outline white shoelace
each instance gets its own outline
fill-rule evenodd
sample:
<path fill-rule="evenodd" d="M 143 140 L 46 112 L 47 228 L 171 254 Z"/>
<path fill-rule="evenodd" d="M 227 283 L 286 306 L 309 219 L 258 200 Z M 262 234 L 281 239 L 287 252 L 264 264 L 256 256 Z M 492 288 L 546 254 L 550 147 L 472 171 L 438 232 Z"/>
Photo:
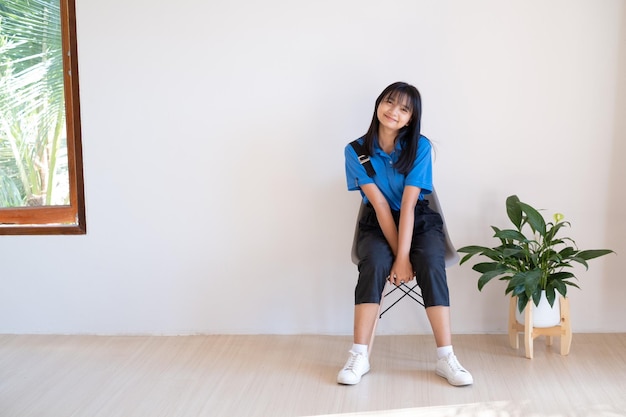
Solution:
<path fill-rule="evenodd" d="M 363 354 L 359 354 L 352 351 L 350 351 L 351 355 L 351 356 L 348 360 L 348 361 L 344 367 L 344 370 L 354 371 L 356 369 L 358 370 L 364 366 L 362 364 L 365 357 Z"/>
<path fill-rule="evenodd" d="M 457 359 L 455 355 L 451 354 L 447 356 L 446 361 L 450 367 L 452 371 L 457 372 L 467 372 L 460 364 Z"/>

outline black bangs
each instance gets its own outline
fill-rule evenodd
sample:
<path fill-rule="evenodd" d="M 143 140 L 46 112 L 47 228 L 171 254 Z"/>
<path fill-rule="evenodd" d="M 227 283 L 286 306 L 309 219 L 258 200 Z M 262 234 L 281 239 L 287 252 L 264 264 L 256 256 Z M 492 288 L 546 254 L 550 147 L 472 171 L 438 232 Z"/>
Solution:
<path fill-rule="evenodd" d="M 399 88 L 390 92 L 382 99 L 384 100 L 388 98 L 400 103 L 408 108 L 412 113 L 414 109 L 414 99 L 409 92 L 403 89 Z"/>

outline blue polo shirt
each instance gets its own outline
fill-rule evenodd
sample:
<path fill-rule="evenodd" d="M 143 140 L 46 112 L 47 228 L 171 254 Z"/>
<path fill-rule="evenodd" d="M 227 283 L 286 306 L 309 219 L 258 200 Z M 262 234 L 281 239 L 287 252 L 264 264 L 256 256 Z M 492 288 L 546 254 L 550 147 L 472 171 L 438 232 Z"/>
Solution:
<path fill-rule="evenodd" d="M 419 140 L 417 153 L 413 167 L 406 176 L 398 172 L 394 167 L 400 156 L 401 148 L 398 142 L 392 154 L 387 154 L 379 147 L 378 143 L 374 143 L 374 151 L 370 159 L 376 174 L 373 178 L 369 177 L 365 169 L 358 160 L 357 154 L 349 143 L 345 148 L 345 165 L 348 190 L 360 190 L 365 203 L 368 199 L 361 190 L 361 185 L 375 183 L 387 200 L 391 208 L 396 211 L 400 210 L 403 191 L 406 184 L 421 188 L 419 199 L 423 199 L 425 194 L 431 193 L 433 188 L 432 181 L 432 159 L 431 155 L 432 147 L 430 141 L 422 135 Z M 357 140 L 363 145 L 364 136 Z"/>

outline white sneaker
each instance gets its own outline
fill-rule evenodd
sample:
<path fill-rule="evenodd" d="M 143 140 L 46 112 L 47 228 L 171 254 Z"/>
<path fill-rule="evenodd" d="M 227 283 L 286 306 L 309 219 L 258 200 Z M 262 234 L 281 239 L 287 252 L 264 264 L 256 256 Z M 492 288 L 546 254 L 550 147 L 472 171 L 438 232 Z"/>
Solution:
<path fill-rule="evenodd" d="M 337 380 L 338 384 L 353 385 L 359 383 L 362 376 L 370 370 L 370 366 L 368 358 L 366 354 L 360 354 L 350 350 L 350 356 L 342 370 L 338 373 Z"/>
<path fill-rule="evenodd" d="M 454 386 L 461 386 L 473 384 L 473 377 L 466 369 L 462 367 L 453 353 L 452 353 L 447 356 L 438 360 L 436 366 L 436 374 L 447 379 L 450 384 Z"/>

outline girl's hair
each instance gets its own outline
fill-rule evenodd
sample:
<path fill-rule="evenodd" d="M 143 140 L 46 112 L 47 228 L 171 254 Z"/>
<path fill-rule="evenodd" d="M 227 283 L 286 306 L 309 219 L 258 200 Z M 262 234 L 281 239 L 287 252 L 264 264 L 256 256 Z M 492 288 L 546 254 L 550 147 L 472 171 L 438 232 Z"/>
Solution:
<path fill-rule="evenodd" d="M 407 174 L 412 168 L 417 152 L 418 142 L 420 137 L 421 117 L 422 110 L 421 105 L 421 97 L 419 92 L 416 87 L 404 82 L 395 82 L 384 89 L 376 100 L 372 121 L 364 139 L 364 147 L 371 156 L 374 151 L 374 145 L 378 140 L 378 132 L 380 123 L 377 116 L 377 109 L 382 100 L 388 98 L 407 102 L 407 106 L 412 110 L 412 115 L 408 125 L 401 128 L 396 139 L 401 145 L 401 154 L 395 167 L 401 174 Z"/>

